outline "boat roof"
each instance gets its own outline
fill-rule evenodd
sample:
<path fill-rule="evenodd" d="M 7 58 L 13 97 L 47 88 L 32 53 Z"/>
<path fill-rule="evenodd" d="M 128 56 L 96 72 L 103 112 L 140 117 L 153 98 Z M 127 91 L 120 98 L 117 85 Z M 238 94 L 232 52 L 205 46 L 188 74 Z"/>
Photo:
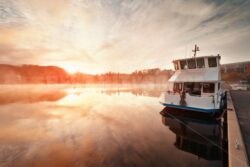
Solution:
<path fill-rule="evenodd" d="M 218 55 L 214 56 L 216 55 L 205 56 L 193 57 L 180 59 L 173 60 L 173 62 L 184 60 L 188 60 L 196 58 L 205 58 L 216 57 L 220 58 L 220 57 L 219 53 Z"/>
<path fill-rule="evenodd" d="M 219 68 L 204 68 L 202 69 L 198 69 L 200 70 L 195 69 L 183 70 L 179 70 L 175 71 L 175 72 L 169 80 L 171 82 L 215 82 L 220 81 L 220 70 L 217 69 Z"/>

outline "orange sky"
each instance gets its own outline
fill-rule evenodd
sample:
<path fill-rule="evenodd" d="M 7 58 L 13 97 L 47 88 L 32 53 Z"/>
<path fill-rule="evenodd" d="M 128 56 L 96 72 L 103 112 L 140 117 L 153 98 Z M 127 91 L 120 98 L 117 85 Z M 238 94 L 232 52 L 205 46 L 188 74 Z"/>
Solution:
<path fill-rule="evenodd" d="M 52 0 L 29 0 L 0 0 L 0 64 L 25 64 L 56 65 L 64 68 L 70 72 L 74 72 L 79 71 L 89 73 L 100 73 L 109 71 L 122 72 L 130 72 L 137 69 L 156 68 L 172 68 L 171 60 L 175 59 L 187 57 L 192 55 L 191 48 L 197 43 L 200 47 L 201 51 L 198 55 L 222 54 L 222 63 L 250 60 L 249 51 L 250 53 L 250 18 L 250 3 L 242 1 L 235 3 L 228 1 L 224 2 L 216 1 L 200 1 L 192 0 L 186 1 L 182 0 L 178 1 L 162 0 L 149 1 L 141 0 L 136 1 L 132 0 L 123 1 L 119 0 L 109 0 L 105 1 L 99 0 Z"/>

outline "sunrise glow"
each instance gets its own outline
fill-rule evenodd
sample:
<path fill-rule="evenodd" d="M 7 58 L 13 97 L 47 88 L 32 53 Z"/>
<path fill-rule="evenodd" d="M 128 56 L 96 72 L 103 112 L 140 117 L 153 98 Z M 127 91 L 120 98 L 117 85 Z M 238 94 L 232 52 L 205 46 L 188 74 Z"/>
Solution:
<path fill-rule="evenodd" d="M 249 15 L 247 3 L 240 3 L 238 8 L 228 2 L 221 4 L 216 2 L 196 1 L 159 1 L 155 2 L 151 1 L 110 1 L 106 2 L 99 0 L 95 1 L 63 0 L 56 0 L 52 3 L 48 0 L 24 0 L 10 1 L 2 0 L 0 4 L 3 8 L 0 13 L 4 17 L 0 17 L 0 31 L 1 45 L 0 50 L 1 54 L 0 61 L 3 64 L 29 64 L 56 65 L 64 68 L 70 73 L 80 72 L 103 73 L 108 71 L 121 72 L 131 72 L 139 69 L 158 68 L 173 68 L 171 60 L 179 58 L 184 58 L 192 55 L 191 49 L 197 42 L 202 49 L 198 54 L 203 55 L 219 54 L 223 55 L 222 63 L 249 60 L 249 49 L 247 40 L 249 39 L 249 23 L 244 21 Z"/>
<path fill-rule="evenodd" d="M 240 167 L 249 165 L 250 151 L 250 121 L 249 117 L 250 97 L 250 0 L 0 0 L 0 167 L 152 167 L 216 167 L 221 166 Z"/>
<path fill-rule="evenodd" d="M 73 74 L 81 71 L 80 70 L 80 69 L 77 68 L 72 65 L 67 65 L 69 66 L 63 66 L 63 67 L 68 73 Z"/>

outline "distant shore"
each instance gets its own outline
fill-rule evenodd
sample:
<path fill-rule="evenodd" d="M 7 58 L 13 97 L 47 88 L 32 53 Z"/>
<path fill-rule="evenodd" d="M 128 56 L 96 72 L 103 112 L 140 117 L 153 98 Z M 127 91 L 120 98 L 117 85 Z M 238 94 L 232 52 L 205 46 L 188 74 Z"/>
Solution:
<path fill-rule="evenodd" d="M 167 82 L 173 73 L 173 70 L 161 70 L 157 68 L 153 69 L 148 69 L 144 70 L 136 71 L 130 74 L 109 72 L 102 74 L 95 74 L 97 75 L 90 74 L 86 74 L 78 72 L 79 73 L 71 74 L 67 73 L 64 69 L 56 66 L 48 66 L 30 65 L 26 65 L 16 66 L 12 65 L 0 64 L 0 84 L 30 84 L 28 83 L 37 84 L 41 83 L 46 84 L 65 84 L 88 83 L 119 83 L 117 84 L 124 83 L 162 83 Z"/>
<path fill-rule="evenodd" d="M 21 66 L 16 65 L 0 64 L 0 84 L 143 84 L 148 83 L 157 84 L 166 83 L 172 75 L 174 71 L 170 69 L 164 69 L 162 70 L 158 68 L 141 70 L 135 71 L 129 74 L 123 73 L 108 72 L 101 74 L 87 74 L 78 72 L 74 74 L 67 73 L 64 69 L 56 66 L 51 66 L 29 65 L 19 65 Z M 237 82 L 241 80 L 250 80 L 250 73 L 244 73 L 235 71 L 227 72 L 222 71 L 222 80 L 229 82 Z"/>

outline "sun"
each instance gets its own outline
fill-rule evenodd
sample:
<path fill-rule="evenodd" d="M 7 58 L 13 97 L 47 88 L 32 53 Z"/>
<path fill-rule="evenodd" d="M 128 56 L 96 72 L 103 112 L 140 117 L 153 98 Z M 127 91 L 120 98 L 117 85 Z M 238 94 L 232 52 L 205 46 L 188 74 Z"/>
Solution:
<path fill-rule="evenodd" d="M 70 74 L 75 74 L 81 72 L 79 73 L 92 74 L 96 74 L 95 71 L 94 71 L 90 68 L 88 69 L 84 68 L 84 66 L 80 64 L 76 64 L 77 63 L 73 64 L 64 64 L 59 66 L 62 67 L 64 69 L 65 69 L 66 72 Z"/>
<path fill-rule="evenodd" d="M 54 64 L 55 65 L 57 65 L 59 67 L 63 68 L 67 73 L 71 74 L 82 73 L 87 74 L 91 74 L 93 75 L 102 73 L 106 72 L 104 70 L 97 67 L 98 68 L 94 68 L 92 65 L 92 64 L 85 63 L 79 62 L 62 62 Z"/>
<path fill-rule="evenodd" d="M 73 65 L 64 65 L 63 67 L 66 71 L 67 72 L 71 74 L 74 74 L 81 71 L 75 66 Z"/>

